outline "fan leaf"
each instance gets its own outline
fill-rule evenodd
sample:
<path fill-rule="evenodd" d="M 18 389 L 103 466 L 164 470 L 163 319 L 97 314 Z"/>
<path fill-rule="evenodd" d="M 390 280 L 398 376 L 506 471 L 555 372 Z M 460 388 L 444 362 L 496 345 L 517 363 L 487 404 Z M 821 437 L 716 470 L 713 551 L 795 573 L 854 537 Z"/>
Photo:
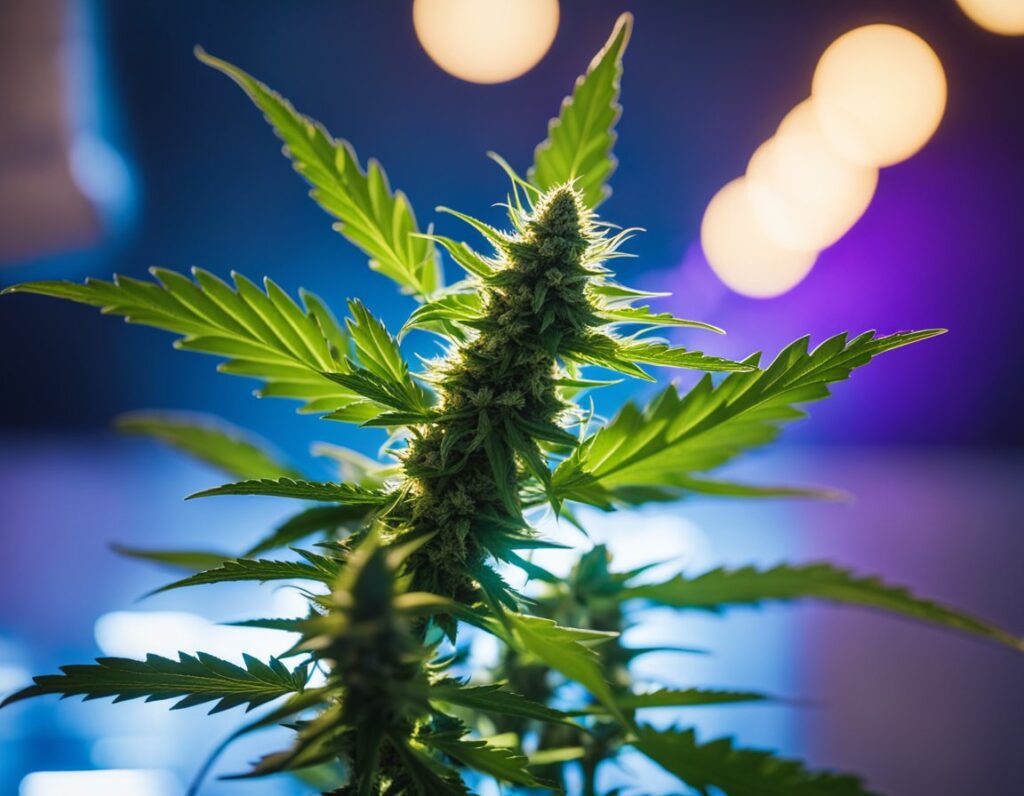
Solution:
<path fill-rule="evenodd" d="M 828 772 L 809 771 L 799 762 L 778 757 L 770 752 L 736 748 L 730 739 L 722 739 L 699 745 L 693 730 L 657 730 L 648 726 L 640 726 L 633 746 L 689 785 L 706 794 L 709 787 L 717 788 L 729 796 L 875 796 L 856 777 Z"/>
<path fill-rule="evenodd" d="M 145 697 L 147 702 L 181 698 L 171 709 L 180 709 L 216 701 L 210 712 L 215 713 L 245 704 L 248 710 L 282 696 L 303 691 L 307 678 L 305 665 L 289 672 L 277 659 L 271 658 L 268 665 L 248 655 L 244 656 L 244 668 L 204 653 L 193 655 L 179 653 L 178 661 L 151 654 L 143 661 L 120 658 L 98 658 L 96 664 L 64 666 L 60 675 L 45 675 L 34 678 L 35 684 L 7 698 L 0 707 L 27 698 L 48 694 L 59 694 L 64 697 L 84 695 L 87 700 L 113 696 L 117 702 Z"/>
<path fill-rule="evenodd" d="M 996 626 L 935 602 L 917 597 L 904 587 L 891 585 L 874 576 L 859 576 L 848 570 L 826 563 L 800 565 L 783 564 L 764 571 L 749 566 L 734 570 L 719 568 L 691 578 L 681 575 L 664 582 L 638 585 L 626 588 L 617 595 L 620 599 L 641 598 L 667 606 L 717 612 L 729 606 L 754 605 L 769 601 L 787 601 L 812 598 L 843 604 L 874 608 L 922 622 L 979 636 L 1019 649 L 1024 649 L 1022 640 Z"/>
<path fill-rule="evenodd" d="M 364 171 L 353 148 L 347 141 L 334 139 L 322 125 L 297 112 L 286 99 L 240 69 L 197 48 L 196 55 L 202 62 L 223 73 L 237 83 L 261 111 L 284 145 L 284 152 L 297 172 L 312 185 L 311 196 L 326 212 L 338 220 L 335 228 L 370 258 L 370 267 L 396 282 L 403 290 L 423 300 L 442 286 L 443 275 L 433 242 L 420 234 L 412 208 L 404 193 L 392 190 L 381 166 L 371 158 Z"/>
<path fill-rule="evenodd" d="M 622 694 L 616 695 L 616 702 L 621 709 L 628 710 L 669 707 L 684 707 L 711 706 L 741 703 L 762 702 L 772 699 L 764 694 L 756 692 L 697 688 L 679 689 L 666 688 L 644 693 Z M 598 713 L 603 712 L 600 706 L 594 706 L 580 713 Z"/>
<path fill-rule="evenodd" d="M 351 506 L 370 506 L 382 504 L 390 499 L 386 493 L 353 485 L 327 482 L 313 482 L 288 478 L 248 480 L 232 483 L 194 493 L 187 499 L 221 495 L 260 495 L 339 503 Z"/>
<path fill-rule="evenodd" d="M 629 402 L 610 423 L 595 433 L 555 470 L 551 489 L 560 497 L 606 506 L 616 502 L 644 502 L 639 500 L 620 500 L 618 494 L 629 490 L 666 488 L 679 494 L 696 484 L 691 475 L 719 467 L 746 450 L 775 440 L 781 425 L 804 415 L 796 405 L 822 399 L 829 395 L 828 384 L 848 378 L 853 370 L 866 364 L 878 354 L 941 334 L 943 330 L 929 330 L 876 337 L 872 331 L 849 340 L 845 334 L 832 337 L 810 352 L 805 337 L 786 348 L 766 370 L 731 374 L 716 386 L 708 376 L 684 396 L 673 386 L 665 389 L 643 409 Z M 756 355 L 745 362 L 753 367 L 758 362 Z"/>
<path fill-rule="evenodd" d="M 597 653 L 587 645 L 607 640 L 615 635 L 606 633 L 563 627 L 550 620 L 521 614 L 507 614 L 508 619 L 518 646 L 536 657 L 546 665 L 586 688 L 616 717 L 626 721 L 619 709 L 614 696 L 602 672 L 600 659 Z"/>
<path fill-rule="evenodd" d="M 230 582 L 265 582 L 279 580 L 306 580 L 331 583 L 340 571 L 340 565 L 336 560 L 308 553 L 304 553 L 307 562 L 258 559 L 235 559 L 223 561 L 220 566 L 200 572 L 157 589 L 150 594 L 155 594 L 175 589 L 200 585 Z"/>
<path fill-rule="evenodd" d="M 530 762 L 526 757 L 506 748 L 488 744 L 486 740 L 460 739 L 455 732 L 444 732 L 418 736 L 422 742 L 458 761 L 468 767 L 506 782 L 533 788 L 541 788 L 546 786 L 526 769 Z"/>
<path fill-rule="evenodd" d="M 428 695 L 429 700 L 505 715 L 554 723 L 561 723 L 576 727 L 564 713 L 515 693 L 504 690 L 497 684 L 478 685 L 474 686 L 462 684 L 450 679 L 431 685 Z"/>
<path fill-rule="evenodd" d="M 606 183 L 617 165 L 612 152 L 616 137 L 614 127 L 621 113 L 619 104 L 622 58 L 632 32 L 633 18 L 627 12 L 619 17 L 608 41 L 593 59 L 586 73 L 577 79 L 572 95 L 563 101 L 559 116 L 549 121 L 548 138 L 536 148 L 533 165 L 529 172 L 530 181 L 540 189 L 547 190 L 573 180 L 590 208 L 596 207 L 611 193 Z"/>
<path fill-rule="evenodd" d="M 66 299 L 99 307 L 104 313 L 123 316 L 130 322 L 153 326 L 182 336 L 175 347 L 224 357 L 228 360 L 218 368 L 223 372 L 255 378 L 265 383 L 258 395 L 293 398 L 303 401 L 307 412 L 326 413 L 365 400 L 323 374 L 347 371 L 348 338 L 320 301 L 313 302 L 311 294 L 304 293 L 304 309 L 267 279 L 265 293 L 240 274 L 234 274 L 234 288 L 208 272 L 193 268 L 195 282 L 179 274 L 161 269 L 150 269 L 156 281 L 146 282 L 117 275 L 112 282 L 88 278 L 83 285 L 65 281 L 34 282 L 11 287 L 3 292 L 31 293 Z"/>

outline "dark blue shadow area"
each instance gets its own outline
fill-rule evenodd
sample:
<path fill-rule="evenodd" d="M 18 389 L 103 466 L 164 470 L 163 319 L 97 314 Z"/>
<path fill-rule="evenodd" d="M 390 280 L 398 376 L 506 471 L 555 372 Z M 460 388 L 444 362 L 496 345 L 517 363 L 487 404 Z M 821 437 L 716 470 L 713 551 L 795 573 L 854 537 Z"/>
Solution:
<path fill-rule="evenodd" d="M 817 422 L 796 432 L 803 441 L 1020 444 L 1013 399 L 1023 378 L 1014 369 L 1000 376 L 999 391 L 967 369 L 983 349 L 997 351 L 999 362 L 1024 356 L 1023 337 L 1000 333 L 1017 325 L 1024 229 L 1018 221 L 1024 180 L 1024 108 L 1018 76 L 1024 71 L 1024 45 L 980 31 L 950 3 L 911 2 L 757 3 L 566 2 L 555 46 L 535 70 L 510 83 L 486 87 L 457 81 L 434 66 L 418 45 L 404 3 L 306 1 L 302 3 L 93 3 L 92 8 L 105 45 L 105 89 L 117 107 L 124 146 L 137 168 L 140 206 L 133 231 L 88 254 L 20 265 L 0 275 L 5 284 L 32 278 L 143 275 L 150 265 L 270 276 L 290 290 L 307 285 L 341 308 L 345 297 L 359 296 L 394 326 L 412 307 L 337 234 L 278 153 L 279 145 L 239 90 L 191 58 L 196 43 L 251 70 L 355 145 L 362 158 L 377 157 L 411 198 L 423 224 L 436 220 L 440 232 L 473 238 L 457 221 L 432 213 L 440 203 L 500 222 L 506 179 L 483 154 L 493 148 L 523 170 L 560 100 L 625 6 L 637 15 L 637 30 L 627 60 L 615 193 L 601 211 L 615 222 L 649 229 L 628 246 L 640 259 L 622 262 L 625 278 L 676 291 L 665 307 L 726 326 L 729 338 L 687 334 L 686 343 L 738 356 L 763 348 L 769 355 L 805 331 L 818 340 L 835 332 L 947 325 L 953 334 L 883 362 L 862 378 L 860 395 L 823 408 Z M 743 170 L 747 157 L 792 105 L 806 95 L 815 61 L 828 42 L 852 26 L 873 21 L 904 23 L 930 41 L 944 62 L 950 85 L 949 109 L 936 138 L 915 159 L 883 172 L 875 204 L 852 232 L 826 253 L 808 281 L 777 301 L 755 301 L 724 292 L 694 247 L 703 207 L 716 189 Z M 3 391 L 1 423 L 14 428 L 98 428 L 120 410 L 149 407 L 208 410 L 266 430 L 287 449 L 313 431 L 315 420 L 293 417 L 285 404 L 250 401 L 246 382 L 214 376 L 212 360 L 170 352 L 167 335 L 144 329 L 128 330 L 85 309 L 19 295 L 0 303 L 6 374 L 18 387 Z M 317 429 L 328 437 L 351 436 L 349 431 L 332 427 Z M 609 407 L 624 391 L 602 398 Z"/>

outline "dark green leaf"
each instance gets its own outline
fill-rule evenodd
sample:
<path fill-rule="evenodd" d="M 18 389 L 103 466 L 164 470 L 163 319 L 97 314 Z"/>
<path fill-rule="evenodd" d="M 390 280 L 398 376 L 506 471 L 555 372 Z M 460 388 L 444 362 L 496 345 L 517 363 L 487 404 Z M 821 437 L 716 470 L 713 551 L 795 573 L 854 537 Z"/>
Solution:
<path fill-rule="evenodd" d="M 409 796 L 470 796 L 470 792 L 456 772 L 432 758 L 418 748 L 411 745 L 407 739 L 392 733 L 390 739 L 402 762 L 404 771 L 411 781 L 412 789 Z"/>
<path fill-rule="evenodd" d="M 340 704 L 333 704 L 300 727 L 293 744 L 289 749 L 262 757 L 248 773 L 223 777 L 225 779 L 244 779 L 264 776 L 285 771 L 294 771 L 325 763 L 337 759 L 339 752 L 339 745 L 345 741 L 344 736 L 352 733 L 352 728 L 346 725 L 342 720 Z M 287 704 L 282 707 L 288 711 L 292 711 L 293 706 Z"/>
<path fill-rule="evenodd" d="M 886 584 L 880 578 L 859 576 L 846 569 L 825 563 L 801 565 L 779 565 L 767 570 L 746 567 L 735 570 L 719 568 L 692 578 L 680 575 L 665 582 L 633 586 L 619 593 L 622 599 L 641 598 L 672 607 L 719 611 L 728 606 L 755 605 L 765 601 L 785 601 L 809 598 L 878 609 L 927 623 L 984 637 L 1024 651 L 1024 642 L 996 626 L 940 604 L 914 596 L 905 588 Z"/>
<path fill-rule="evenodd" d="M 606 640 L 616 635 L 559 626 L 551 620 L 520 614 L 507 614 L 518 647 L 533 655 L 548 666 L 581 685 L 589 691 L 615 716 L 624 720 L 602 671 L 599 657 L 596 652 L 587 645 Z"/>
<path fill-rule="evenodd" d="M 481 711 L 554 723 L 563 723 L 576 727 L 565 714 L 515 693 L 503 690 L 500 684 L 491 684 L 474 686 L 462 684 L 448 678 L 430 686 L 429 700 L 457 705 Z"/>
<path fill-rule="evenodd" d="M 276 528 L 273 532 L 246 551 L 243 557 L 252 558 L 272 550 L 284 548 L 318 532 L 334 532 L 341 528 L 358 526 L 373 507 L 356 504 L 337 506 L 318 506 L 307 509 L 291 517 Z"/>
<path fill-rule="evenodd" d="M 708 706 L 766 701 L 771 698 L 763 694 L 755 692 L 695 688 L 683 689 L 672 689 L 666 688 L 646 693 L 620 694 L 616 696 L 617 705 L 623 710 L 646 709 L 650 708 Z M 599 705 L 581 712 L 589 713 L 603 712 Z"/>
<path fill-rule="evenodd" d="M 234 558 L 231 554 L 208 551 L 180 550 L 150 550 L 129 547 L 113 543 L 112 549 L 120 555 L 133 558 L 150 561 L 179 569 L 190 571 L 197 571 L 210 569 L 218 566 L 227 560 Z"/>
<path fill-rule="evenodd" d="M 205 653 L 199 653 L 194 656 L 180 653 L 177 661 L 151 654 L 143 661 L 118 658 L 100 658 L 95 665 L 77 665 L 61 667 L 63 674 L 35 677 L 35 684 L 7 698 L 0 707 L 27 698 L 47 694 L 59 694 L 63 696 L 85 695 L 87 700 L 114 696 L 116 702 L 145 697 L 147 702 L 184 697 L 173 708 L 178 709 L 216 701 L 211 714 L 243 704 L 250 709 L 281 696 L 302 691 L 307 679 L 306 667 L 302 666 L 291 672 L 273 657 L 268 665 L 248 655 L 244 655 L 245 669 Z"/>
<path fill-rule="evenodd" d="M 418 736 L 420 740 L 472 769 L 494 777 L 499 780 L 529 787 L 545 787 L 542 782 L 536 779 L 527 769 L 529 763 L 526 757 L 506 748 L 489 745 L 485 740 L 459 739 L 454 732 L 444 732 Z"/>
<path fill-rule="evenodd" d="M 649 726 L 642 726 L 636 731 L 637 738 L 633 745 L 664 768 L 706 795 L 709 787 L 716 787 L 729 796 L 873 796 L 856 777 L 828 772 L 809 771 L 799 762 L 778 757 L 770 752 L 735 748 L 730 739 L 720 739 L 703 745 L 698 743 L 693 730 L 657 730 Z"/>
<path fill-rule="evenodd" d="M 645 363 L 661 366 L 709 371 L 725 371 L 746 372 L 754 369 L 750 364 L 734 362 L 726 359 L 706 355 L 701 352 L 672 347 L 664 342 L 652 340 L 618 339 L 602 334 L 595 334 L 566 341 L 563 345 L 563 353 L 569 358 L 582 364 L 591 364 L 625 373 L 634 377 L 652 381 L 652 377 L 637 363 Z"/>
<path fill-rule="evenodd" d="M 186 499 L 222 495 L 251 495 L 272 496 L 328 502 L 336 502 L 351 506 L 370 506 L 382 504 L 389 499 L 388 495 L 378 490 L 371 490 L 348 484 L 302 481 L 284 478 L 273 480 L 269 479 L 249 480 L 220 486 L 192 494 Z"/>
<path fill-rule="evenodd" d="M 265 582 L 275 580 L 308 580 L 331 583 L 338 572 L 338 564 L 332 559 L 316 555 L 311 563 L 296 561 L 278 561 L 262 559 L 236 559 L 222 562 L 221 566 L 195 574 L 162 587 L 152 592 L 154 594 L 179 588 L 208 584 L 246 581 Z M 308 562 L 313 555 L 306 553 Z"/>

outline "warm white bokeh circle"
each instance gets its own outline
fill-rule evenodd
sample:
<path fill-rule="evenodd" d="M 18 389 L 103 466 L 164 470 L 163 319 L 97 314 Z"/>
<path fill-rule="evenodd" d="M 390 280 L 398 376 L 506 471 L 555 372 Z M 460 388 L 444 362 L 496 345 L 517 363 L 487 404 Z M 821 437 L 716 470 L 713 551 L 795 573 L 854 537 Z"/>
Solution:
<path fill-rule="evenodd" d="M 819 123 L 813 100 L 806 100 L 787 115 L 774 136 L 757 150 L 749 162 L 746 177 L 753 210 L 767 234 L 785 247 L 815 252 L 832 245 L 854 225 L 870 204 L 878 181 L 878 169 L 858 165 L 839 155 L 826 138 Z"/>
<path fill-rule="evenodd" d="M 733 291 L 749 297 L 766 298 L 777 296 L 793 288 L 809 273 L 816 259 L 816 252 L 801 251 L 783 247 L 765 232 L 753 210 L 745 178 L 739 178 L 727 184 L 711 200 L 705 212 L 701 227 L 701 243 L 706 259 L 719 278 Z"/>
<path fill-rule="evenodd" d="M 915 34 L 899 26 L 876 24 L 855 29 L 841 36 L 828 47 L 818 63 L 813 79 L 812 90 L 822 127 L 830 142 L 844 156 L 861 164 L 882 167 L 904 160 L 919 150 L 937 129 L 946 105 L 947 87 L 941 62 L 926 42 Z"/>
<path fill-rule="evenodd" d="M 1024 0 L 956 0 L 961 9 L 978 25 L 992 32 L 1005 35 L 1024 35 Z"/>
<path fill-rule="evenodd" d="M 507 81 L 520 76 L 536 65 L 549 49 L 557 31 L 559 20 L 559 0 L 413 0 L 413 21 L 418 38 L 428 55 L 444 70 L 457 77 L 470 82 L 489 84 Z"/>

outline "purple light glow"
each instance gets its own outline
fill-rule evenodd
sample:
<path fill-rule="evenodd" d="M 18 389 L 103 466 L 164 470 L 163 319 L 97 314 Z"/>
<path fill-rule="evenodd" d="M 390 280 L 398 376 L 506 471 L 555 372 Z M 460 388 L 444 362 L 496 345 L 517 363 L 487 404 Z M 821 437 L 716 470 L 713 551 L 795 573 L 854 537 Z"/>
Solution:
<path fill-rule="evenodd" d="M 728 331 L 726 339 L 699 342 L 716 353 L 740 358 L 758 349 L 770 357 L 792 340 L 810 333 L 813 345 L 838 332 L 858 333 L 873 328 L 885 333 L 914 328 L 947 327 L 951 334 L 895 354 L 855 377 L 857 401 L 835 401 L 816 410 L 814 438 L 828 440 L 831 433 L 856 427 L 858 439 L 865 442 L 894 441 L 914 442 L 931 438 L 936 425 L 952 429 L 952 439 L 967 439 L 981 432 L 1003 396 L 985 380 L 965 376 L 962 365 L 977 361 L 977 351 L 997 345 L 993 330 L 1014 328 L 1018 312 L 1002 293 L 1021 294 L 1021 272 L 998 267 L 1022 233 L 1009 217 L 1015 208 L 1003 192 L 1007 174 L 1012 172 L 1009 151 L 948 146 L 932 149 L 895 168 L 883 170 L 875 199 L 863 218 L 843 239 L 823 253 L 809 277 L 792 291 L 773 300 L 747 299 L 728 290 L 711 271 L 697 242 L 692 243 L 676 270 L 647 274 L 646 288 L 673 291 L 672 309 L 684 315 L 713 321 Z M 960 411 L 965 404 L 974 408 L 970 414 Z M 885 412 L 866 410 L 885 404 Z"/>

